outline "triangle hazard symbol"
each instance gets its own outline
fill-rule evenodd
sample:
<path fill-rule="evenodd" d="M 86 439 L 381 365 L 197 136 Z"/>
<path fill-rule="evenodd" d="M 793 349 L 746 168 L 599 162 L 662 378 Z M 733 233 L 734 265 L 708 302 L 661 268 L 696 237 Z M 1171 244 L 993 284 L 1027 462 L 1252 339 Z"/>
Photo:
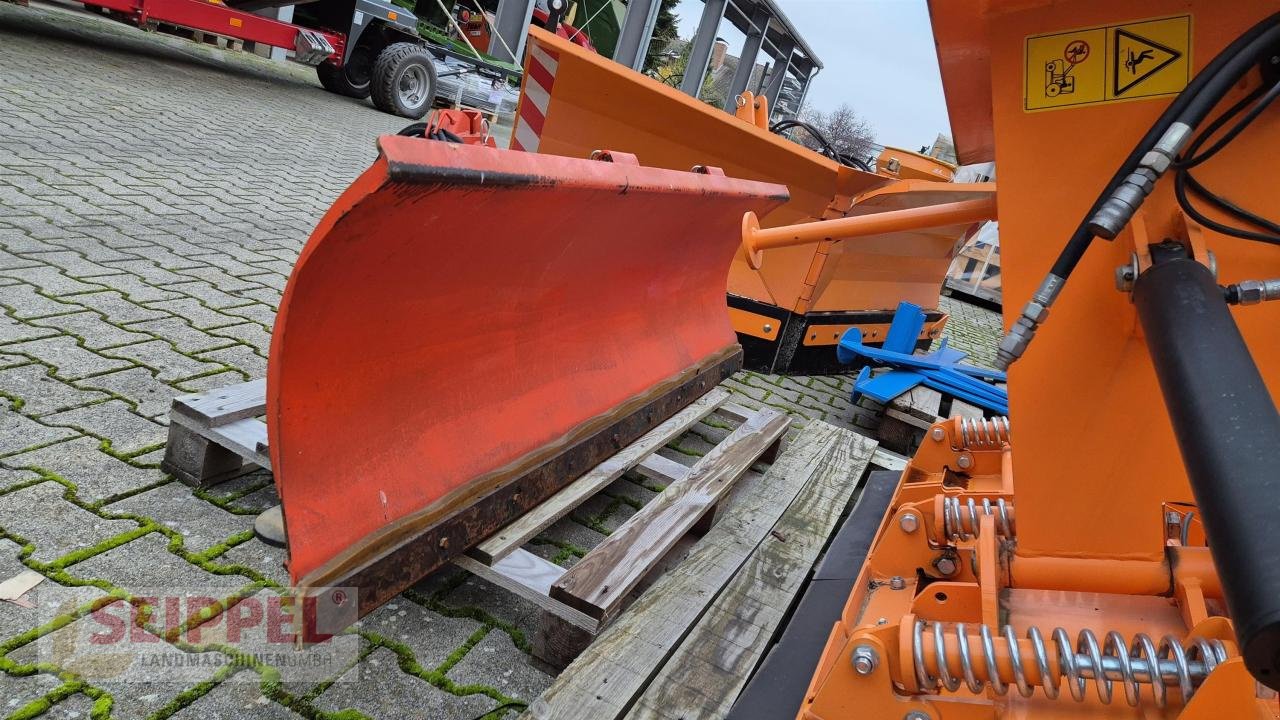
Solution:
<path fill-rule="evenodd" d="M 1145 38 L 1123 29 L 1117 28 L 1115 34 L 1113 60 L 1113 75 L 1114 95 L 1120 96 L 1180 58 L 1182 53 L 1161 43 Z"/>

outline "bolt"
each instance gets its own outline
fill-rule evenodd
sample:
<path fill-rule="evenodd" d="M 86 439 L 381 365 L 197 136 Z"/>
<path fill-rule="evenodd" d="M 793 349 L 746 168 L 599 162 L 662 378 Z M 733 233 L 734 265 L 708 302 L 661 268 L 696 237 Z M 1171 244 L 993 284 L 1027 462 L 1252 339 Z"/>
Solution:
<path fill-rule="evenodd" d="M 1129 264 L 1115 267 L 1115 286 L 1118 291 L 1123 292 L 1128 292 L 1132 291 L 1134 282 L 1134 276 L 1132 268 Z"/>
<path fill-rule="evenodd" d="M 772 332 L 773 328 L 771 324 L 764 324 L 763 327 L 763 331 L 767 333 Z"/>
<path fill-rule="evenodd" d="M 919 521 L 917 516 L 912 513 L 906 513 L 901 516 L 899 523 L 901 529 L 906 533 L 910 534 L 915 532 L 918 528 Z"/>
<path fill-rule="evenodd" d="M 893 576 L 890 580 L 889 584 L 891 589 L 896 590 L 901 590 L 905 588 L 905 581 L 903 577 L 899 576 Z"/>
<path fill-rule="evenodd" d="M 940 427 L 936 427 L 932 429 L 931 434 L 932 440 L 940 442 L 945 439 L 945 431 Z"/>
<path fill-rule="evenodd" d="M 962 469 L 968 469 L 972 466 L 973 462 L 972 456 L 968 453 L 962 453 L 958 459 L 958 466 Z"/>
<path fill-rule="evenodd" d="M 958 570 L 957 562 L 952 558 L 948 556 L 942 556 L 935 561 L 934 565 L 938 572 L 945 576 L 953 576 Z"/>
<path fill-rule="evenodd" d="M 876 625 L 881 626 L 885 625 L 889 622 L 888 621 L 886 617 L 880 617 L 877 621 Z"/>
<path fill-rule="evenodd" d="M 879 662 L 878 654 L 873 646 L 863 644 L 856 646 L 851 656 L 853 667 L 857 673 L 864 676 L 872 674 L 877 669 Z"/>
<path fill-rule="evenodd" d="M 929 715 L 927 713 L 916 711 L 911 711 L 904 716 L 904 720 L 931 720 Z"/>

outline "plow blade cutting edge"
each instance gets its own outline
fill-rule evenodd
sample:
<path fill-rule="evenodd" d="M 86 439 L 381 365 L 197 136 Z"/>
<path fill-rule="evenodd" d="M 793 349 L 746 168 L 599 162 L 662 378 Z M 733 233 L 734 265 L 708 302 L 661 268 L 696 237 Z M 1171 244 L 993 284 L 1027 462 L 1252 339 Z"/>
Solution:
<path fill-rule="evenodd" d="M 291 579 L 298 587 L 359 586 L 362 615 L 510 521 L 698 397 L 738 367 L 742 359 L 724 307 L 723 288 L 744 212 L 766 213 L 788 199 L 784 186 L 701 174 L 388 136 L 379 139 L 381 157 L 334 203 L 304 248 L 282 298 L 268 365 L 267 404 L 270 454 L 285 518 Z"/>

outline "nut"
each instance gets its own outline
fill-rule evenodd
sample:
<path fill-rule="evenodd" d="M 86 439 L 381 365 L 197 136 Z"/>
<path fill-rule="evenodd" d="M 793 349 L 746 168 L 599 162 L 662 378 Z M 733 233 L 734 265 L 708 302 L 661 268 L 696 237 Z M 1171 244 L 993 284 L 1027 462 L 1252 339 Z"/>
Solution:
<path fill-rule="evenodd" d="M 889 582 L 890 588 L 894 590 L 900 590 L 904 589 L 906 584 L 904 578 L 900 576 L 892 576 Z"/>
<path fill-rule="evenodd" d="M 854 650 L 851 658 L 853 667 L 858 674 L 864 676 L 872 674 L 878 668 L 879 662 L 879 658 L 875 648 L 869 645 L 858 645 Z"/>
<path fill-rule="evenodd" d="M 931 436 L 934 441 L 940 442 L 944 440 L 945 436 L 945 431 L 940 427 L 934 427 L 931 432 Z"/>
<path fill-rule="evenodd" d="M 904 720 L 931 720 L 930 716 L 926 713 L 918 711 L 911 711 L 904 716 Z"/>
<path fill-rule="evenodd" d="M 1043 304 L 1034 300 L 1030 300 L 1023 310 L 1022 316 L 1036 324 L 1042 323 L 1047 318 L 1048 312 L 1048 308 Z"/>
<path fill-rule="evenodd" d="M 1241 281 L 1237 285 L 1240 305 L 1248 305 L 1260 303 L 1265 299 L 1265 290 L 1262 282 L 1254 280 Z"/>
<path fill-rule="evenodd" d="M 934 562 L 934 566 L 937 571 L 944 576 L 950 577 L 956 574 L 958 570 L 958 566 L 954 558 L 945 555 L 940 557 Z"/>
<path fill-rule="evenodd" d="M 899 524 L 901 529 L 908 534 L 913 533 L 918 529 L 919 523 L 919 518 L 913 513 L 905 513 L 900 517 Z"/>

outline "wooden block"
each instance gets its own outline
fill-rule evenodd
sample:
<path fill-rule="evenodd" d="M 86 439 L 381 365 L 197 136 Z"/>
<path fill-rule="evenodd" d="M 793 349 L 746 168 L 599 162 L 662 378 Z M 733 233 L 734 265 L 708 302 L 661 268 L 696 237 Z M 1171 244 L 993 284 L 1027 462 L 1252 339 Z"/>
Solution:
<path fill-rule="evenodd" d="M 783 450 L 786 442 L 785 436 L 780 437 L 762 453 L 756 461 L 768 464 L 773 464 Z"/>
<path fill-rule="evenodd" d="M 916 420 L 912 417 L 910 422 L 905 421 L 902 417 L 910 417 L 892 409 L 886 409 L 883 419 L 877 431 L 877 436 L 882 446 L 896 453 L 909 454 L 917 447 L 924 430 L 915 425 Z"/>
<path fill-rule="evenodd" d="M 707 509 L 696 521 L 689 530 L 689 534 L 698 537 L 704 536 L 709 531 L 716 521 L 718 504 Z"/>
<path fill-rule="evenodd" d="M 479 544 L 473 551 L 473 556 L 482 562 L 491 563 L 518 548 L 618 478 L 650 454 L 682 434 L 729 397 L 729 391 L 716 387 L 688 406 L 570 484 L 545 501 Z"/>
<path fill-rule="evenodd" d="M 719 718 L 726 714 L 764 656 L 774 633 L 785 617 L 840 518 L 874 453 L 875 442 L 846 430 L 838 430 L 822 463 L 767 535 L 656 674 L 627 718 L 675 720 L 682 718 Z"/>
<path fill-rule="evenodd" d="M 984 417 L 983 409 L 967 403 L 957 398 L 953 398 L 951 404 L 951 409 L 949 417 L 961 417 L 976 418 L 980 419 Z"/>
<path fill-rule="evenodd" d="M 170 423 L 164 458 L 160 468 L 185 484 L 197 488 L 207 488 L 243 473 L 244 461 L 240 456 L 179 423 Z"/>
<path fill-rule="evenodd" d="M 706 611 L 706 607 L 736 573 L 824 462 L 837 429 L 825 422 L 811 421 L 765 475 L 748 478 L 719 523 L 695 545 L 688 557 L 663 576 L 585 650 L 528 709 L 523 718 L 534 720 L 608 720 L 625 715 L 667 658 Z"/>
<path fill-rule="evenodd" d="M 258 417 L 265 412 L 265 398 L 266 382 L 264 378 L 221 388 L 198 395 L 179 396 L 174 400 L 170 416 L 179 415 L 202 424 L 193 426 L 197 429 L 203 427 L 215 427 L 246 418 Z"/>
<path fill-rule="evenodd" d="M 541 609 L 531 642 L 531 651 L 533 656 L 559 670 L 564 669 L 586 649 L 596 637 L 596 633 L 572 624 L 555 613 Z"/>
<path fill-rule="evenodd" d="M 923 385 L 918 385 L 909 391 L 899 396 L 889 403 L 889 409 L 902 413 L 920 423 L 915 426 L 927 428 L 935 421 L 939 414 L 939 409 L 942 399 L 941 393 Z"/>
<path fill-rule="evenodd" d="M 553 585 L 551 595 L 599 620 L 613 616 L 628 593 L 658 560 L 664 555 L 764 452 L 790 428 L 788 415 L 766 408 L 756 413 L 698 461 L 686 477 L 674 483 L 619 527 Z"/>
<path fill-rule="evenodd" d="M 918 447 L 924 432 L 937 420 L 939 408 L 942 401 L 942 395 L 934 389 L 919 385 L 890 402 L 886 408 L 878 432 L 880 443 L 894 452 L 910 454 Z"/>

